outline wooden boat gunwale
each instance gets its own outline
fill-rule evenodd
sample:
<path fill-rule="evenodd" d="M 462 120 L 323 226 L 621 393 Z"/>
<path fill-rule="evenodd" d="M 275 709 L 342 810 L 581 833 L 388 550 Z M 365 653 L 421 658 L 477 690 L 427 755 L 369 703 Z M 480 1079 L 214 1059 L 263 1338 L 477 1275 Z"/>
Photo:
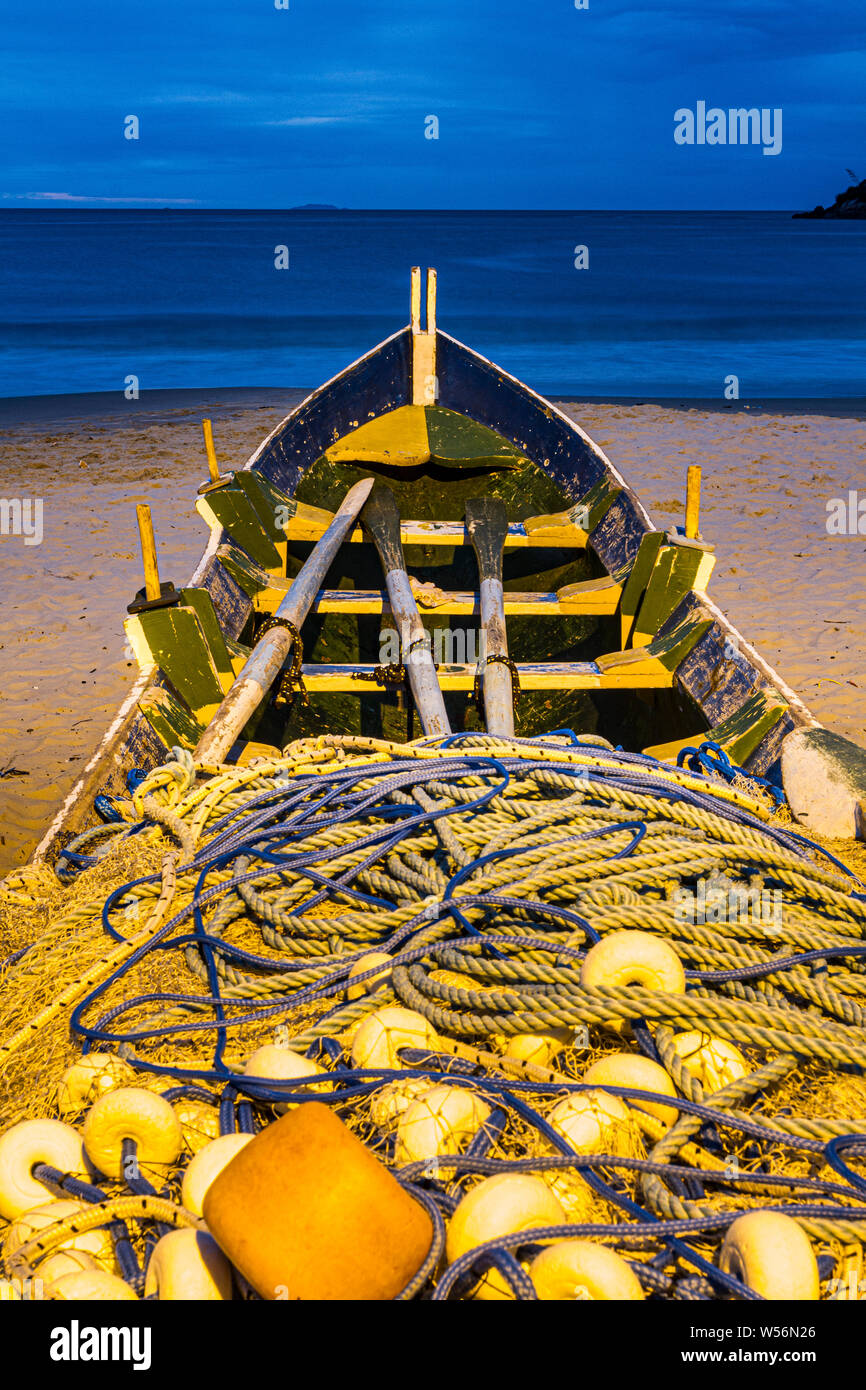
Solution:
<path fill-rule="evenodd" d="M 655 528 L 644 505 L 601 448 L 568 415 L 511 374 L 438 328 L 435 332 L 439 403 L 497 432 L 547 470 L 571 501 L 578 501 L 593 483 L 606 476 L 619 490 L 618 497 L 588 537 L 587 545 L 608 573 L 634 559 L 642 536 Z M 412 324 L 389 336 L 307 395 L 262 439 L 239 472 L 257 469 L 291 494 L 302 476 L 334 441 L 362 422 L 360 408 L 369 408 L 368 420 L 411 402 Z M 747 770 L 761 776 L 778 763 L 781 741 L 792 728 L 821 727 L 801 700 L 707 595 L 690 592 L 659 631 L 663 637 L 688 615 L 708 618 L 709 628 L 675 671 L 675 684 L 693 700 L 711 726 L 734 711 L 756 690 L 775 690 L 789 706 L 785 716 L 765 735 L 746 763 Z M 145 691 L 160 681 L 156 665 L 141 669 L 85 768 L 57 812 L 32 857 L 35 862 L 51 859 L 65 840 L 82 829 L 98 791 L 121 789 L 126 772 L 135 765 L 154 765 L 166 749 L 137 708 Z M 233 639 L 240 633 L 254 605 L 219 560 L 218 549 L 228 538 L 226 531 L 213 528 L 187 586 L 207 589 L 224 632 Z M 570 445 L 596 476 L 589 479 L 579 468 L 561 469 L 563 440 L 571 462 Z M 506 397 L 527 411 L 522 435 L 516 431 L 515 411 L 503 415 L 501 404 Z M 538 447 L 549 425 L 554 445 L 547 457 L 538 458 Z"/>

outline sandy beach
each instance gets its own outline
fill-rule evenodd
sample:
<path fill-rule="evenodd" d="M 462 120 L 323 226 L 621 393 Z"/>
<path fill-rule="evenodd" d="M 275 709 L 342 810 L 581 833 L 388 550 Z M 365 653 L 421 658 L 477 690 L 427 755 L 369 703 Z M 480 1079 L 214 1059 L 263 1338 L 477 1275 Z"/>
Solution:
<path fill-rule="evenodd" d="M 127 604 L 142 583 L 134 504 L 146 501 L 152 506 L 162 577 L 186 582 L 208 536 L 194 508 L 195 489 L 205 473 L 200 420 L 211 416 L 222 469 L 242 466 L 260 440 L 305 393 L 298 391 L 162 391 L 134 404 L 103 395 L 0 401 L 0 454 L 5 498 L 43 499 L 42 544 L 25 545 L 23 535 L 0 535 L 2 565 L 0 753 L 0 776 L 0 872 L 25 861 L 96 745 L 137 671 L 121 627 Z M 719 555 L 709 593 L 824 723 L 858 742 L 866 742 L 866 596 L 863 583 L 866 535 L 828 535 L 827 502 L 866 487 L 863 470 L 864 417 L 849 403 L 816 402 L 793 407 L 741 402 L 728 406 L 592 402 L 563 404 L 634 486 L 659 526 L 682 522 L 686 465 L 703 465 L 702 533 Z"/>

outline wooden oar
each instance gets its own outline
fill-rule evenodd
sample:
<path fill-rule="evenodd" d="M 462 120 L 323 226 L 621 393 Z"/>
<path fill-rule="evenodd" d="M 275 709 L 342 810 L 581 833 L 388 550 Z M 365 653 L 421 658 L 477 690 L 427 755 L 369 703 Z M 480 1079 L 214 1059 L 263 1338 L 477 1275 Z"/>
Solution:
<path fill-rule="evenodd" d="M 361 521 L 373 538 L 383 568 L 390 606 L 399 632 L 401 654 L 423 730 L 426 735 L 447 735 L 451 730 L 430 649 L 428 636 L 424 628 L 405 568 L 400 529 L 400 514 L 393 492 L 382 484 L 372 493 L 363 510 Z"/>
<path fill-rule="evenodd" d="M 487 661 L 488 657 L 507 658 L 508 652 L 504 607 L 502 554 L 508 529 L 507 509 L 500 499 L 492 497 L 467 500 L 465 511 L 466 528 L 476 556 L 479 574 L 482 637 L 481 650 L 481 674 L 487 730 L 491 735 L 510 736 L 514 734 L 514 719 L 511 671 L 505 661 Z"/>
<path fill-rule="evenodd" d="M 196 760 L 221 763 L 251 716 L 263 701 L 291 651 L 294 639 L 290 628 L 278 625 L 269 629 L 259 641 L 232 685 L 195 749 Z M 343 541 L 352 528 L 373 486 L 374 478 L 366 478 L 355 484 L 347 493 L 334 517 L 316 544 L 276 611 L 275 617 L 299 629 L 308 613 L 332 562 Z"/>

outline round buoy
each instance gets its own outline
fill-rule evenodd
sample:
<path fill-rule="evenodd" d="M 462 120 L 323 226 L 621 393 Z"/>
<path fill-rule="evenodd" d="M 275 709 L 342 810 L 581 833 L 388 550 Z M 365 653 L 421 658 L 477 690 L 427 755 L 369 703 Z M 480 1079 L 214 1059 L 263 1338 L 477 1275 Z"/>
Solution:
<path fill-rule="evenodd" d="M 537 1227 L 566 1225 L 567 1217 L 561 1203 L 546 1183 L 538 1176 L 515 1174 L 504 1174 L 486 1179 L 469 1191 L 456 1208 L 448 1225 L 446 1244 L 446 1256 L 450 1265 L 474 1248 L 490 1240 Z M 486 1271 L 470 1296 L 483 1302 L 514 1298 L 504 1278 L 494 1268 Z"/>
<path fill-rule="evenodd" d="M 619 1052 L 604 1057 L 590 1066 L 581 1079 L 585 1084 L 615 1086 L 676 1097 L 676 1089 L 667 1072 L 656 1063 L 640 1054 Z M 649 1114 L 667 1124 L 672 1124 L 678 1116 L 678 1110 L 652 1101 L 625 1098 L 628 1104 Z"/>
<path fill-rule="evenodd" d="M 730 1042 L 701 1031 L 688 1031 L 674 1035 L 673 1046 L 677 1054 L 697 1077 L 706 1092 L 711 1094 L 748 1074 L 749 1066 L 741 1051 Z"/>
<path fill-rule="evenodd" d="M 441 1155 L 458 1153 L 463 1143 L 473 1137 L 490 1114 L 490 1107 L 478 1096 L 465 1088 L 444 1084 L 431 1087 L 409 1105 L 398 1120 L 394 1160 L 400 1165 Z"/>
<path fill-rule="evenodd" d="M 534 1259 L 528 1270 L 540 1301 L 596 1300 L 635 1301 L 645 1299 L 642 1286 L 629 1264 L 615 1252 L 604 1246 L 588 1240 L 577 1239 L 559 1242 L 546 1248 Z"/>
<path fill-rule="evenodd" d="M 591 947 L 581 967 L 581 985 L 587 988 L 626 988 L 633 985 L 677 994 L 685 992 L 686 984 L 684 968 L 678 956 L 664 940 L 648 932 L 632 930 L 613 931 Z M 605 1023 L 606 1028 L 619 1034 L 630 1032 L 630 1025 L 625 1019 Z"/>
<path fill-rule="evenodd" d="M 766 1211 L 752 1211 L 739 1216 L 727 1230 L 719 1256 L 719 1267 L 725 1272 L 732 1274 L 768 1300 L 816 1301 L 820 1296 L 820 1280 L 816 1257 L 806 1233 L 796 1221 L 780 1212 Z"/>
<path fill-rule="evenodd" d="M 88 1177 L 82 1151 L 82 1136 L 70 1125 L 54 1119 L 24 1120 L 7 1130 L 0 1138 L 0 1216 L 12 1220 L 33 1208 L 45 1203 L 53 1194 L 49 1188 L 33 1176 L 33 1170 L 39 1163 L 51 1166 L 63 1173 L 70 1173 L 82 1178 Z"/>

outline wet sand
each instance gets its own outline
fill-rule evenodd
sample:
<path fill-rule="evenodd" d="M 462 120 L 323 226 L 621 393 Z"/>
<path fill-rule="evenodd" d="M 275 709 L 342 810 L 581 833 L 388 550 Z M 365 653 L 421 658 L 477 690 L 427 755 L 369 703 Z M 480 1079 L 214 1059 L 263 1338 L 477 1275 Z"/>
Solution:
<path fill-rule="evenodd" d="M 163 578 L 186 583 L 208 537 L 194 506 L 195 490 L 205 474 L 200 419 L 211 415 L 222 469 L 242 466 L 261 439 L 305 393 L 303 391 L 157 392 L 134 404 L 99 395 L 0 401 L 0 454 L 3 497 L 43 498 L 43 543 L 26 546 L 21 535 L 0 535 L 0 772 L 13 768 L 27 775 L 0 776 L 0 872 L 25 861 L 102 736 L 136 671 L 122 629 L 126 606 L 142 583 L 135 517 L 136 502 L 151 503 Z M 703 465 L 702 534 L 716 546 L 718 558 L 709 593 L 823 723 L 866 744 L 866 535 L 829 536 L 826 503 L 855 489 L 866 497 L 863 415 L 849 402 L 678 405 L 674 403 L 601 403 L 563 404 L 636 489 L 659 526 L 682 522 L 686 466 Z"/>

